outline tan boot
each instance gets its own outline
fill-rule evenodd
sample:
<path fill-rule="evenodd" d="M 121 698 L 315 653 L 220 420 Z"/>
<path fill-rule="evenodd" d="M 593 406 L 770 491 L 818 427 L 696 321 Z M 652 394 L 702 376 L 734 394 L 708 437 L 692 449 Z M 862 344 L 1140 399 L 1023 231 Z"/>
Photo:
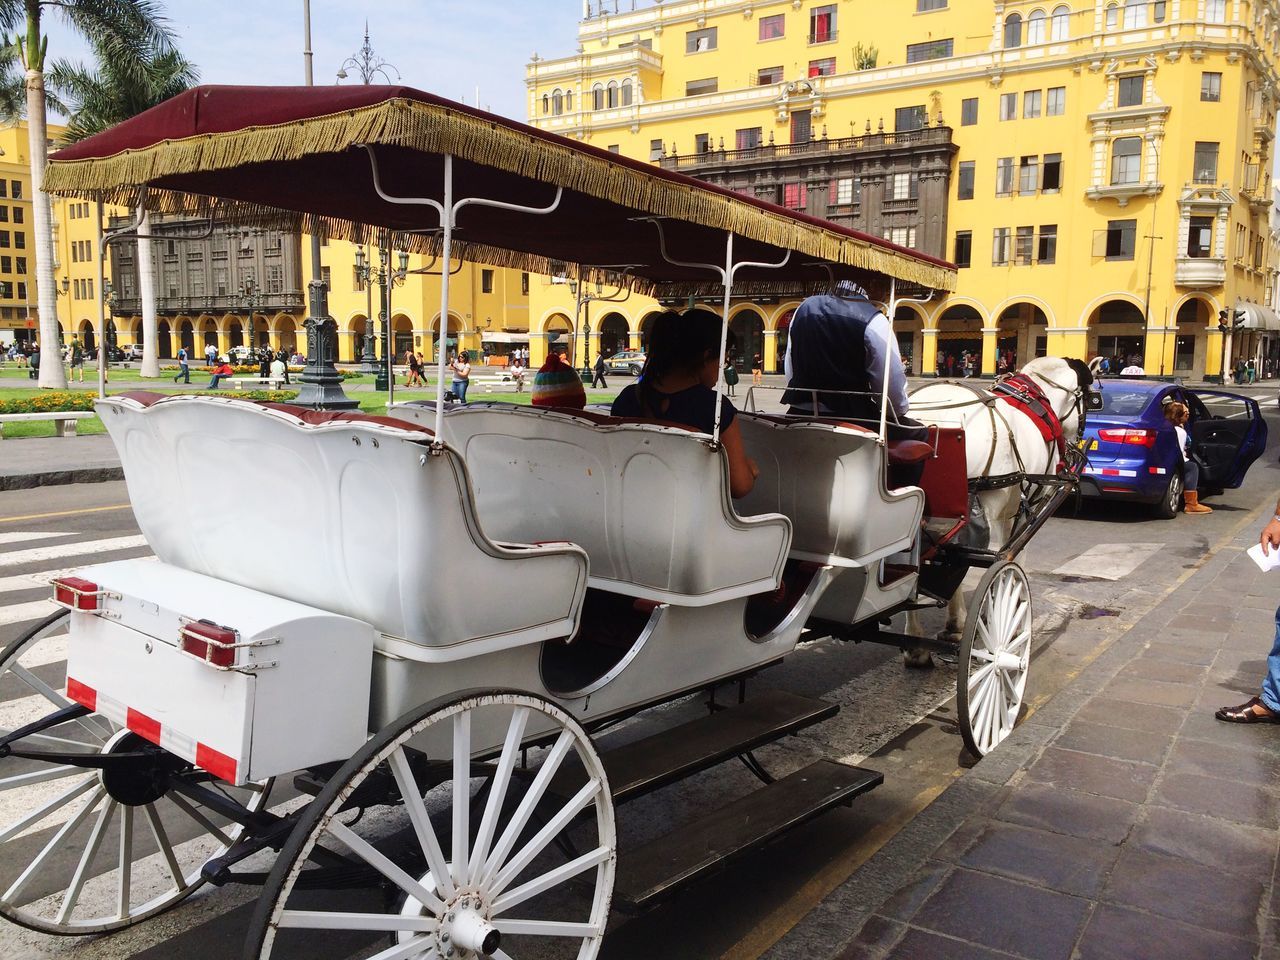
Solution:
<path fill-rule="evenodd" d="M 1199 503 L 1197 491 L 1184 491 L 1184 505 L 1185 513 L 1190 514 L 1205 514 L 1213 512 L 1212 508 Z"/>

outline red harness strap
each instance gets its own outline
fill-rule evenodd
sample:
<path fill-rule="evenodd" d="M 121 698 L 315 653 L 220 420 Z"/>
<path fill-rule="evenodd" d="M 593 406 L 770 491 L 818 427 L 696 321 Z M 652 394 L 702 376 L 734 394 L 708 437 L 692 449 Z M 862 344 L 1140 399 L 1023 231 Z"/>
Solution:
<path fill-rule="evenodd" d="M 1061 421 L 1050 405 L 1044 392 L 1032 378 L 1024 374 L 1014 374 L 996 381 L 992 388 L 998 399 L 1025 413 L 1036 425 L 1046 443 L 1052 443 L 1057 447 L 1060 457 L 1065 462 L 1066 440 Z"/>

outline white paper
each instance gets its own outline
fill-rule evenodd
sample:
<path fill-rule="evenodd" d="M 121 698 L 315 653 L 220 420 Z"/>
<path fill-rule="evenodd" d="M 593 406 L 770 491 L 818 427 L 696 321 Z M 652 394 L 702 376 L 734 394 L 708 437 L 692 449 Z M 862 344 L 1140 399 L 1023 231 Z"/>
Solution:
<path fill-rule="evenodd" d="M 1262 543 L 1257 543 L 1248 549 L 1247 553 L 1261 571 L 1267 572 L 1280 567 L 1280 548 L 1272 547 L 1264 555 Z"/>

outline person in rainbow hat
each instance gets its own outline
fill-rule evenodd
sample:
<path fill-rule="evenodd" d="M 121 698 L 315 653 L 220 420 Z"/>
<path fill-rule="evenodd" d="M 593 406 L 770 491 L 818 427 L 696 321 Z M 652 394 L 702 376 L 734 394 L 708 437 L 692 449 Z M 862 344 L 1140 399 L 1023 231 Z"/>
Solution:
<path fill-rule="evenodd" d="M 586 404 L 586 395 L 581 376 L 556 352 L 552 352 L 545 363 L 534 376 L 531 391 L 531 403 L 536 406 L 549 407 L 568 407 L 582 409 Z"/>

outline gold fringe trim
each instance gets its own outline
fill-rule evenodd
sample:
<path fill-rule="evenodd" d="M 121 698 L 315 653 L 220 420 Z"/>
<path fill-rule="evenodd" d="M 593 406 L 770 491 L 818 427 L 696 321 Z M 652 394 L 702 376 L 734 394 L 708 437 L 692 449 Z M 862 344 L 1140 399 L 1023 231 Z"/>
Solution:
<path fill-rule="evenodd" d="M 310 155 L 342 152 L 357 144 L 396 145 L 428 153 L 447 154 L 657 216 L 667 216 L 730 232 L 770 245 L 939 290 L 954 290 L 955 271 L 871 243 L 777 215 L 735 198 L 644 173 L 583 151 L 439 105 L 399 98 L 353 110 L 280 124 L 171 140 L 104 158 L 49 161 L 42 187 L 50 193 L 135 207 L 143 186 L 170 177 L 269 162 L 286 162 Z M 159 212 L 196 213 L 211 200 L 172 192 L 156 206 L 155 191 L 148 191 L 148 205 Z M 225 204 L 227 216 L 239 210 L 252 216 L 253 205 Z M 541 259 L 518 253 L 493 251 L 528 263 Z M 334 220 L 330 236 L 347 238 Z M 483 248 L 472 244 L 475 260 Z"/>

